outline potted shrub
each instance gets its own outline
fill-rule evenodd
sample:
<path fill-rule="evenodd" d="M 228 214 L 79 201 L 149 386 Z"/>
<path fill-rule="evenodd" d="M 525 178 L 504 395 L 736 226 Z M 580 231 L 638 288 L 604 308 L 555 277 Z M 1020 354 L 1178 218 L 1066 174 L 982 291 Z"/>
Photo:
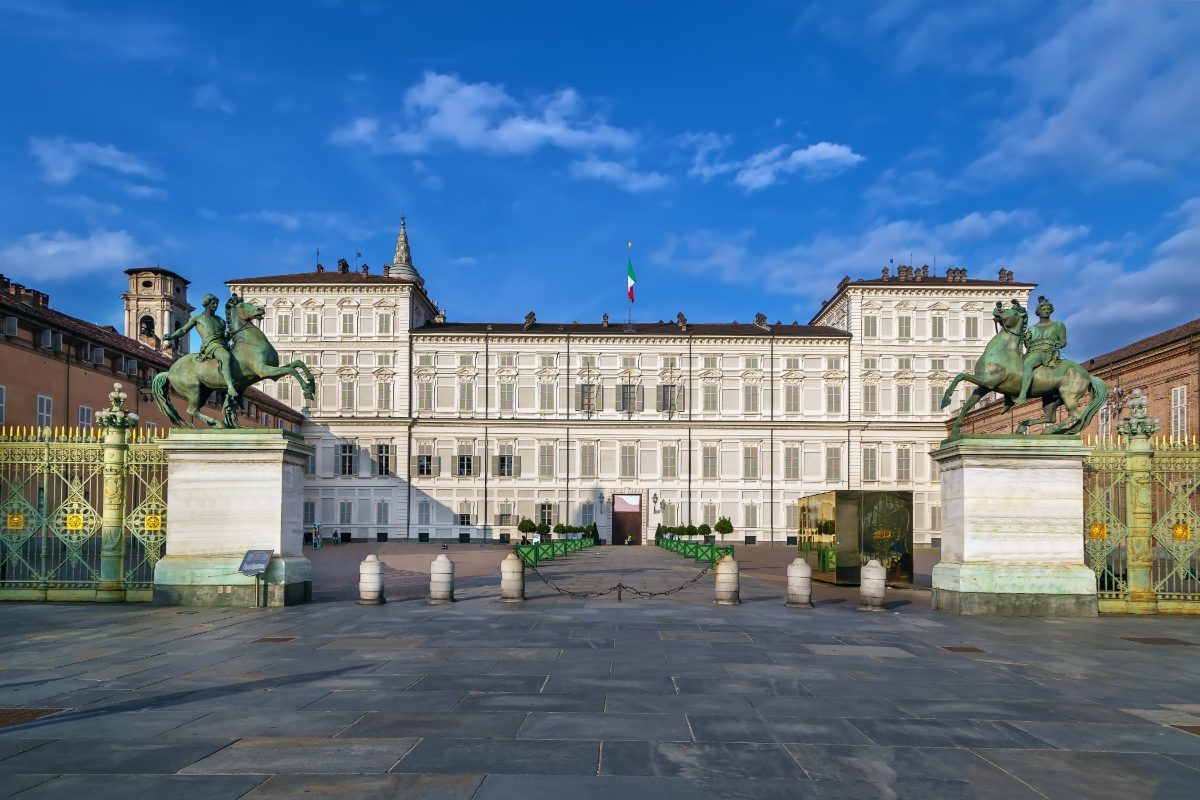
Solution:
<path fill-rule="evenodd" d="M 705 523 L 703 523 L 697 527 L 697 532 L 702 538 L 703 542 L 709 542 L 712 534 L 712 529 Z"/>
<path fill-rule="evenodd" d="M 724 541 L 726 536 L 732 533 L 734 530 L 731 520 L 727 517 L 721 517 L 716 523 L 713 529 L 714 531 L 722 536 L 722 541 Z"/>
<path fill-rule="evenodd" d="M 537 528 L 536 524 L 530 519 L 526 518 L 522 518 L 517 525 L 517 529 L 525 538 L 536 532 Z"/>
<path fill-rule="evenodd" d="M 698 528 L 693 524 L 689 524 L 686 528 L 686 534 L 689 538 L 696 536 L 698 532 Z"/>
<path fill-rule="evenodd" d="M 555 534 L 559 535 L 561 539 L 567 531 L 566 527 L 561 523 L 557 523 L 552 529 Z"/>
<path fill-rule="evenodd" d="M 550 526 L 547 523 L 543 522 L 536 525 L 536 532 L 542 541 L 547 540 L 551 530 Z"/>

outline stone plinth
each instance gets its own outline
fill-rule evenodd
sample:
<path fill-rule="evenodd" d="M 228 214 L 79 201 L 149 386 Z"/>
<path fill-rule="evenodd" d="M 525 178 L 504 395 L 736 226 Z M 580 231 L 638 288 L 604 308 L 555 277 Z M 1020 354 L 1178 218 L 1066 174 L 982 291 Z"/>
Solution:
<path fill-rule="evenodd" d="M 1087 451 L 1077 436 L 977 436 L 948 440 L 930 455 L 941 467 L 943 530 L 940 561 L 932 571 L 932 602 L 934 609 L 961 614 L 991 614 L 1007 616 L 1097 616 L 1096 575 L 1083 561 L 1083 457 Z"/>
<path fill-rule="evenodd" d="M 302 551 L 302 492 L 304 463 L 313 451 L 295 434 L 275 429 L 221 429 L 201 430 L 173 429 L 162 445 L 168 456 L 168 480 L 166 553 L 155 568 L 153 601 L 158 605 L 256 606 L 256 580 L 237 571 L 247 549 L 272 550 L 274 555 L 259 582 L 258 604 L 283 607 L 311 600 L 311 564 Z"/>

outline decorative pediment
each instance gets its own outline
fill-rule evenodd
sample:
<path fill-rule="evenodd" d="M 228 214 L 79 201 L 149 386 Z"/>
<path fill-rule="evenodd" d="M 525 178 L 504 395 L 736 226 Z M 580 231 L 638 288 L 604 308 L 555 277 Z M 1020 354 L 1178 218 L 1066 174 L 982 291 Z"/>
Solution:
<path fill-rule="evenodd" d="M 708 382 L 718 381 L 722 376 L 720 369 L 703 369 L 698 373 L 698 377 L 702 380 Z"/>
<path fill-rule="evenodd" d="M 640 383 L 641 377 L 640 370 L 632 368 L 623 368 L 618 373 L 619 384 L 628 385 L 634 385 Z"/>
<path fill-rule="evenodd" d="M 928 378 L 930 381 L 937 382 L 947 381 L 951 378 L 948 372 L 941 370 L 937 371 L 933 371 L 928 374 Z"/>
<path fill-rule="evenodd" d="M 864 384 L 871 385 L 879 383 L 882 375 L 877 371 L 873 370 L 869 370 L 862 373 L 861 379 Z"/>
<path fill-rule="evenodd" d="M 359 373 L 356 368 L 347 366 L 348 367 L 342 367 L 337 370 L 337 375 L 340 380 L 352 380 L 357 378 Z"/>
<path fill-rule="evenodd" d="M 458 368 L 455 374 L 460 381 L 474 381 L 478 375 L 478 369 L 473 366 L 464 366 Z"/>
<path fill-rule="evenodd" d="M 600 381 L 600 373 L 598 369 L 594 367 L 584 367 L 579 370 L 577 374 L 580 383 L 587 384 L 594 384 Z"/>
<path fill-rule="evenodd" d="M 538 380 L 544 382 L 557 380 L 559 373 L 555 367 L 543 367 L 538 369 L 535 374 Z"/>
<path fill-rule="evenodd" d="M 760 386 L 763 381 L 763 373 L 759 370 L 747 370 L 742 373 L 742 381 L 743 385 L 749 385 Z"/>
<path fill-rule="evenodd" d="M 285 308 L 289 309 L 295 307 L 292 301 L 285 299 L 281 298 L 276 300 L 271 304 L 276 308 Z"/>
<path fill-rule="evenodd" d="M 393 309 L 397 306 L 393 301 L 387 298 L 377 300 L 372 306 L 378 309 Z"/>
<path fill-rule="evenodd" d="M 968 312 L 980 312 L 984 310 L 983 304 L 975 302 L 968 302 L 963 305 L 963 311 Z"/>
<path fill-rule="evenodd" d="M 829 370 L 824 373 L 823 377 L 826 382 L 840 382 L 846 380 L 846 373 L 841 370 Z"/>
<path fill-rule="evenodd" d="M 381 367 L 374 370 L 373 374 L 381 380 L 392 380 L 395 376 L 395 372 L 389 368 Z"/>
<path fill-rule="evenodd" d="M 323 307 L 323 303 L 313 298 L 308 298 L 302 305 L 303 308 L 311 310 L 315 310 L 319 309 Z"/>
<path fill-rule="evenodd" d="M 501 367 L 496 370 L 498 380 L 503 383 L 514 383 L 517 379 L 517 370 L 513 367 Z"/>
<path fill-rule="evenodd" d="M 882 305 L 879 301 L 875 300 L 869 300 L 863 303 L 863 309 L 869 311 L 877 311 L 882 309 Z"/>
<path fill-rule="evenodd" d="M 936 312 L 944 312 L 949 310 L 949 306 L 944 302 L 940 301 L 937 301 L 928 306 L 928 310 Z"/>
<path fill-rule="evenodd" d="M 340 308 L 357 308 L 361 305 L 357 300 L 352 297 L 343 297 L 337 301 L 337 306 Z"/>
<path fill-rule="evenodd" d="M 914 379 L 914 373 L 910 370 L 900 370 L 895 375 L 895 379 L 898 384 L 905 385 L 910 385 Z"/>
<path fill-rule="evenodd" d="M 419 381 L 429 381 L 434 379 L 436 375 L 436 371 L 433 367 L 424 366 L 415 368 L 413 371 L 414 378 Z"/>
<path fill-rule="evenodd" d="M 804 377 L 803 371 L 787 370 L 780 375 L 784 384 L 798 384 L 802 382 Z"/>
<path fill-rule="evenodd" d="M 681 374 L 678 369 L 665 369 L 659 372 L 659 379 L 662 384 L 676 385 L 680 382 Z"/>
<path fill-rule="evenodd" d="M 897 304 L 896 308 L 903 311 L 910 311 L 915 310 L 915 304 L 907 300 L 905 300 L 898 303 Z"/>

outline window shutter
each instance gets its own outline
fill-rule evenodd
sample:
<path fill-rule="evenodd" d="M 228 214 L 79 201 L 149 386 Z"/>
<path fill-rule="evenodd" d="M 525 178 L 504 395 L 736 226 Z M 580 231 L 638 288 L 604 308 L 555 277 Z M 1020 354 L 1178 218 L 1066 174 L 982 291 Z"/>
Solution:
<path fill-rule="evenodd" d="M 481 474 L 480 463 L 481 456 L 477 453 L 472 453 L 471 468 L 469 472 L 470 476 L 475 477 Z"/>
<path fill-rule="evenodd" d="M 498 477 L 500 473 L 500 456 L 491 456 L 491 475 Z"/>
<path fill-rule="evenodd" d="M 618 384 L 615 388 L 616 395 L 615 402 L 615 409 L 618 411 L 624 411 L 625 409 L 624 404 L 625 398 L 624 385 Z"/>
<path fill-rule="evenodd" d="M 640 385 L 637 387 L 636 408 L 637 411 L 644 411 L 645 405 L 645 387 Z"/>
<path fill-rule="evenodd" d="M 358 472 L 360 476 L 370 476 L 373 472 L 373 467 L 370 447 L 365 445 L 358 448 L 359 455 Z M 369 519 L 369 517 L 364 517 L 364 519 Z"/>
<path fill-rule="evenodd" d="M 574 389 L 574 409 L 577 411 L 582 411 L 582 387 L 577 385 Z"/>
<path fill-rule="evenodd" d="M 682 384 L 676 387 L 676 399 L 675 410 L 682 413 L 685 409 L 685 397 L 686 399 L 685 388 Z"/>
<path fill-rule="evenodd" d="M 593 394 L 594 410 L 598 412 L 603 410 L 603 387 L 600 383 L 593 386 Z"/>
<path fill-rule="evenodd" d="M 432 475 L 436 477 L 436 476 L 440 476 L 441 468 L 441 457 L 436 456 L 432 458 Z"/>
<path fill-rule="evenodd" d="M 513 455 L 513 477 L 520 477 L 521 473 L 521 456 L 517 455 Z"/>
<path fill-rule="evenodd" d="M 658 385 L 655 392 L 656 398 L 656 411 L 661 413 L 664 409 L 664 398 L 667 387 L 664 385 Z"/>
<path fill-rule="evenodd" d="M 319 473 L 325 475 L 331 475 L 335 473 L 335 460 L 334 447 L 331 445 L 320 447 L 321 453 L 321 462 L 319 466 Z"/>

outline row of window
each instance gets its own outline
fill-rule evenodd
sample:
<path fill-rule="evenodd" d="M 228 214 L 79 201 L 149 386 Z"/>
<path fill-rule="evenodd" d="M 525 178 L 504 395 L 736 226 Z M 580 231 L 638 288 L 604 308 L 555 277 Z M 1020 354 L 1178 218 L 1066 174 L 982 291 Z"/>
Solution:
<path fill-rule="evenodd" d="M 703 370 L 720 370 L 724 359 L 724 367 L 752 370 L 763 369 L 765 360 L 759 355 L 725 356 L 709 354 L 696 356 L 696 366 Z M 844 361 L 842 356 L 785 356 L 783 360 L 784 370 L 799 371 L 806 368 L 810 370 L 842 370 Z M 646 355 L 624 354 L 613 357 L 621 369 L 639 369 L 650 364 Z M 677 370 L 686 367 L 687 356 L 659 355 L 657 368 L 664 371 Z M 582 370 L 599 369 L 601 356 L 594 354 L 579 354 L 575 360 L 577 368 Z M 560 366 L 558 353 L 542 353 L 537 356 L 536 367 L 544 369 L 554 369 Z M 517 353 L 498 353 L 494 355 L 496 368 L 517 368 Z M 460 368 L 477 366 L 477 357 L 476 353 L 458 353 L 455 358 L 455 365 Z M 418 367 L 435 367 L 437 363 L 437 354 L 433 352 L 419 352 L 416 356 Z"/>
<path fill-rule="evenodd" d="M 497 444 L 498 454 L 491 456 L 491 477 L 520 477 L 522 473 L 522 457 L 515 454 L 512 443 Z M 412 460 L 413 474 L 419 477 L 439 477 L 443 475 L 442 457 L 435 455 L 433 442 L 421 442 Z M 461 444 L 448 469 L 448 476 L 468 478 L 480 475 L 480 459 L 471 443 Z M 876 481 L 891 472 L 886 461 L 881 471 L 881 454 L 877 445 L 862 445 L 862 481 Z M 639 448 L 635 443 L 620 443 L 618 447 L 618 478 L 637 479 L 640 473 Z M 741 479 L 758 481 L 762 476 L 762 445 L 753 444 L 741 446 Z M 674 479 L 680 477 L 680 452 L 677 444 L 664 444 L 659 449 L 657 478 Z M 580 442 L 578 446 L 578 478 L 599 478 L 597 442 Z M 552 479 L 558 477 L 556 460 L 559 449 L 556 443 L 540 443 L 537 449 L 537 477 Z M 716 480 L 719 476 L 720 449 L 716 443 L 700 444 L 700 478 Z M 801 445 L 783 445 L 783 480 L 802 480 L 803 454 Z M 843 444 L 824 445 L 824 480 L 842 481 Z M 894 452 L 895 480 L 904 482 L 913 480 L 913 449 L 911 445 L 897 445 Z M 342 444 L 338 475 L 357 475 L 356 446 Z M 385 449 L 389 454 L 386 461 L 376 458 L 377 464 L 386 463 L 390 471 L 390 445 L 376 445 L 376 452 Z M 379 472 L 377 467 L 376 474 L 391 475 L 391 471 Z M 934 464 L 934 481 L 938 475 Z M 820 458 L 818 454 L 810 451 L 810 455 Z"/>
<path fill-rule="evenodd" d="M 324 330 L 321 314 L 316 312 L 306 312 L 301 315 L 278 314 L 273 317 L 275 335 L 284 336 L 296 335 L 310 337 L 318 337 L 334 331 Z M 371 335 L 361 329 L 359 313 L 346 311 L 340 313 L 334 322 L 336 331 L 342 335 L 353 336 L 360 334 Z M 375 335 L 391 335 L 394 330 L 394 314 L 389 312 L 377 314 L 372 317 L 363 317 L 364 321 L 373 319 Z"/>
<path fill-rule="evenodd" d="M 947 338 L 947 314 L 935 313 L 929 316 L 929 338 L 935 340 L 943 340 Z M 896 338 L 900 340 L 909 340 L 914 338 L 914 315 L 902 314 L 896 317 Z M 862 321 L 863 337 L 867 339 L 880 337 L 880 316 L 876 314 L 864 314 Z M 963 318 L 964 339 L 975 340 L 979 338 L 980 318 L 976 316 L 967 316 Z"/>

